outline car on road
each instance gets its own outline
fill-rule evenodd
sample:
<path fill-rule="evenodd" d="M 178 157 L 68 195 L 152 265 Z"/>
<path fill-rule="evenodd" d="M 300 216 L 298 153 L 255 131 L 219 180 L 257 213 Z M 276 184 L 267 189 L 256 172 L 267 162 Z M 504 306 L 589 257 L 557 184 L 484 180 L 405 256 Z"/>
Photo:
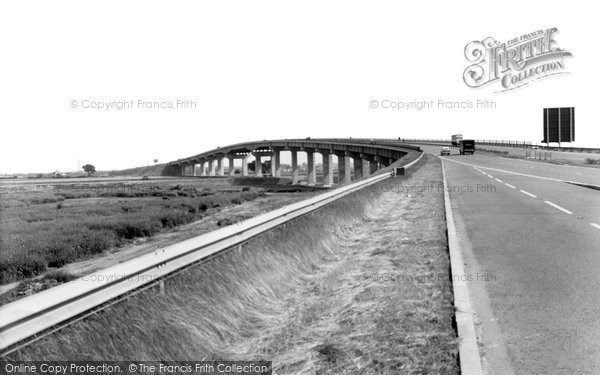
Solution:
<path fill-rule="evenodd" d="M 440 152 L 440 155 L 450 155 L 450 148 L 447 146 L 443 146 Z"/>

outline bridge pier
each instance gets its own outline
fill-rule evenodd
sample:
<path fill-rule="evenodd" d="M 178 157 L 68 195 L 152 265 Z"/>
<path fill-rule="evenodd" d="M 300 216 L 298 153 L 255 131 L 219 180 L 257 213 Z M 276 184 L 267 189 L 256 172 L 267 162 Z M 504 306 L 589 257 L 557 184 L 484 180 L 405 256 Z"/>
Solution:
<path fill-rule="evenodd" d="M 351 174 L 351 157 L 348 155 L 344 155 L 343 157 L 344 169 L 343 167 L 344 172 L 343 177 L 343 182 L 341 183 L 351 183 L 352 179 Z"/>
<path fill-rule="evenodd" d="M 199 176 L 204 176 L 205 174 L 205 162 L 203 161 L 202 160 L 199 164 L 199 170 L 198 172 Z"/>
<path fill-rule="evenodd" d="M 308 186 L 315 186 L 316 182 L 316 171 L 314 157 L 314 151 L 312 150 L 308 150 L 307 152 L 306 150 L 307 156 L 308 178 L 308 183 L 307 181 Z"/>
<path fill-rule="evenodd" d="M 362 169 L 362 176 L 364 177 L 368 177 L 370 174 L 370 169 L 369 167 L 371 162 L 368 160 L 364 160 L 363 158 Z"/>
<path fill-rule="evenodd" d="M 280 160 L 281 154 L 281 150 L 277 149 L 273 149 L 273 154 L 271 157 L 271 168 L 272 176 L 275 177 L 281 177 L 281 164 Z"/>
<path fill-rule="evenodd" d="M 376 173 L 378 169 L 378 162 L 374 160 L 369 162 L 369 170 L 370 174 Z"/>
<path fill-rule="evenodd" d="M 333 155 L 329 152 L 324 152 L 322 153 L 323 161 L 323 184 L 325 187 L 329 187 L 333 185 L 334 181 L 333 180 Z"/>
<path fill-rule="evenodd" d="M 363 167 L 363 163 L 361 158 L 359 157 L 355 157 L 353 158 L 354 162 L 354 179 L 357 180 L 362 178 Z"/>
<path fill-rule="evenodd" d="M 228 173 L 230 177 L 231 177 L 235 176 L 234 161 L 235 160 L 233 155 L 229 155 L 231 156 L 228 156 L 229 164 L 229 168 Z"/>
<path fill-rule="evenodd" d="M 259 155 L 255 155 L 255 176 L 258 177 L 262 177 L 262 157 Z"/>
<path fill-rule="evenodd" d="M 298 156 L 298 151 L 296 150 L 292 150 L 291 153 L 291 158 L 292 178 L 292 184 L 296 186 L 299 182 L 299 172 L 297 156 Z"/>
<path fill-rule="evenodd" d="M 220 176 L 224 176 L 224 157 L 218 157 L 217 160 L 217 175 Z"/>
<path fill-rule="evenodd" d="M 244 177 L 248 176 L 248 160 L 250 156 L 250 154 L 246 154 L 242 159 L 242 176 Z"/>
<path fill-rule="evenodd" d="M 211 176 L 215 176 L 214 161 L 214 159 L 209 159 L 208 162 L 208 175 Z"/>

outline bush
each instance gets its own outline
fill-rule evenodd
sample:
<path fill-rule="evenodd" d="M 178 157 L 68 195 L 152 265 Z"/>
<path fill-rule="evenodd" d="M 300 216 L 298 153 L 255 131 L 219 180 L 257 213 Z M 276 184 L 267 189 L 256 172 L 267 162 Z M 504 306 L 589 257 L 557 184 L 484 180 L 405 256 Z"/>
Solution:
<path fill-rule="evenodd" d="M 75 250 L 71 244 L 65 243 L 60 243 L 58 240 L 54 243 L 49 244 L 41 250 L 46 260 L 47 265 L 50 267 L 61 267 L 66 264 L 71 262 L 77 258 L 77 254 Z"/>
<path fill-rule="evenodd" d="M 35 276 L 43 273 L 46 269 L 46 262 L 40 254 L 28 253 L 20 253 L 14 257 L 4 259 L 4 257 L 0 258 L 0 284 L 4 284 L 12 281 Z"/>
<path fill-rule="evenodd" d="M 219 227 L 232 225 L 233 224 L 236 222 L 234 221 L 229 218 L 225 218 L 218 221 L 217 224 Z"/>
<path fill-rule="evenodd" d="M 44 275 L 43 280 L 54 280 L 60 283 L 64 283 L 78 278 L 78 276 L 72 274 L 64 270 L 58 269 L 60 270 L 53 270 Z"/>
<path fill-rule="evenodd" d="M 600 159 L 590 158 L 589 157 L 585 159 L 585 163 L 588 164 L 600 164 Z"/>

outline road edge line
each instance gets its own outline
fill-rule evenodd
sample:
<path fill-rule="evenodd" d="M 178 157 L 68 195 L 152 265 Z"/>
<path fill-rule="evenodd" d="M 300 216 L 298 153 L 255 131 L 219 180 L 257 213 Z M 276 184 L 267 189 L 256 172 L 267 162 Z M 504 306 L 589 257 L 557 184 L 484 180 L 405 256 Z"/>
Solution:
<path fill-rule="evenodd" d="M 463 258 L 459 245 L 447 185 L 446 175 L 443 160 L 441 160 L 444 191 L 444 200 L 446 219 L 448 244 L 451 268 L 453 290 L 455 311 L 455 318 L 459 340 L 459 361 L 462 374 L 468 374 L 479 375 L 483 374 L 481 360 L 479 353 L 469 295 L 466 282 L 462 281 L 460 276 L 465 274 Z M 460 277 L 453 277 L 456 275 Z"/>

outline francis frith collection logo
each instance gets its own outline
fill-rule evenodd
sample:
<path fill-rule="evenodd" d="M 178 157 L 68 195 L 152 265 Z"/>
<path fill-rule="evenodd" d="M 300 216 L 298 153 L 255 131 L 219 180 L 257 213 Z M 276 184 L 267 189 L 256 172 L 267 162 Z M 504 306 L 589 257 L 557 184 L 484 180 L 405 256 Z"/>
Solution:
<path fill-rule="evenodd" d="M 536 31 L 512 39 L 505 42 L 500 42 L 491 37 L 486 38 L 480 41 L 473 41 L 466 45 L 464 52 L 466 58 L 470 64 L 465 70 L 463 76 L 464 81 L 469 87 L 477 88 L 491 84 L 497 84 L 501 87 L 497 92 L 512 90 L 526 85 L 538 79 L 568 73 L 565 68 L 564 58 L 572 55 L 569 51 L 559 48 L 555 38 L 558 31 L 557 27 Z"/>

